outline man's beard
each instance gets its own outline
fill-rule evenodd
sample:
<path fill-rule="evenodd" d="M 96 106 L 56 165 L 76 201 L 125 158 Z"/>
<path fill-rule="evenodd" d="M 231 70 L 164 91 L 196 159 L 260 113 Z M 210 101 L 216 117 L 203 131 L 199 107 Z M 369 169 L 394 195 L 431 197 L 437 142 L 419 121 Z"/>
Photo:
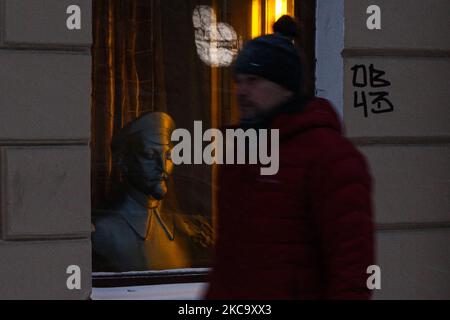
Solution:
<path fill-rule="evenodd" d="M 266 111 L 262 111 L 253 103 L 247 100 L 241 99 L 243 100 L 238 100 L 239 105 L 241 112 L 240 127 L 244 129 L 260 129 L 266 127 L 266 115 L 270 113 L 270 110 Z"/>
<path fill-rule="evenodd" d="M 251 122 L 255 119 L 258 118 L 257 106 L 253 103 L 252 102 L 245 99 L 238 99 L 238 102 L 241 114 L 241 121 L 244 122 Z"/>

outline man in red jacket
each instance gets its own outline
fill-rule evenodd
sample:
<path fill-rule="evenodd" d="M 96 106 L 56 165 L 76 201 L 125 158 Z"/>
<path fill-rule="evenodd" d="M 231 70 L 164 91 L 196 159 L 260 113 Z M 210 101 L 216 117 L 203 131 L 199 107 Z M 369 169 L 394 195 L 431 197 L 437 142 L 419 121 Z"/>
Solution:
<path fill-rule="evenodd" d="M 370 299 L 371 293 L 367 286 L 367 268 L 374 264 L 374 245 L 371 198 L 372 182 L 366 160 L 343 135 L 339 118 L 328 101 L 317 98 L 306 99 L 302 95 L 302 67 L 298 53 L 291 40 L 294 21 L 284 17 L 285 27 L 274 26 L 275 34 L 257 38 L 247 43 L 239 55 L 234 68 L 238 98 L 242 115 L 241 128 L 255 128 L 278 129 L 280 134 L 279 157 L 279 172 L 273 176 L 262 176 L 257 165 L 225 165 L 220 168 L 218 180 L 218 231 L 214 261 L 207 298 L 217 300 L 242 299 Z"/>

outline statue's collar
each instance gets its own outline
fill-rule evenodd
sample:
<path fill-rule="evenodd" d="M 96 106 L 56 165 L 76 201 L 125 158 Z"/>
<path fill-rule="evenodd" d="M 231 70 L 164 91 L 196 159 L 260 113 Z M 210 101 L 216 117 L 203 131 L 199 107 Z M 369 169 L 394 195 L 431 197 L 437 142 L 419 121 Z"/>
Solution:
<path fill-rule="evenodd" d="M 135 196 L 136 193 L 131 192 L 127 192 L 127 201 L 131 206 L 125 210 L 120 210 L 121 215 L 138 235 L 143 239 L 146 239 L 148 235 L 148 231 L 152 221 L 152 219 L 157 220 L 153 222 L 158 224 L 162 227 L 170 241 L 174 241 L 174 229 L 175 225 L 174 221 L 174 217 L 172 213 L 161 211 L 161 202 L 158 202 L 158 206 L 147 207 L 137 200 Z"/>

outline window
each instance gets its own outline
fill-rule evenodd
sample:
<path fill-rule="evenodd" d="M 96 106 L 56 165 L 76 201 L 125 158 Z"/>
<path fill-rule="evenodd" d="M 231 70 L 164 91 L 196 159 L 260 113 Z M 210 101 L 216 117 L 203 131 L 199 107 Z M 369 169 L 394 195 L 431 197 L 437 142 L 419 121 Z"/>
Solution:
<path fill-rule="evenodd" d="M 171 145 L 165 134 L 174 128 L 193 130 L 194 120 L 202 121 L 203 129 L 218 128 L 236 122 L 239 117 L 237 105 L 233 95 L 231 64 L 245 40 L 271 31 L 271 25 L 282 14 L 296 15 L 307 23 L 302 34 L 307 60 L 314 61 L 314 1 L 274 0 L 214 0 L 210 1 L 148 0 L 94 0 L 94 22 L 92 120 L 92 177 L 93 259 L 94 284 L 105 285 L 105 279 L 115 280 L 118 285 L 133 279 L 138 283 L 187 282 L 200 280 L 210 266 L 216 219 L 215 168 L 204 165 L 174 166 L 172 171 L 167 168 Z M 97 272 L 116 272 L 103 277 Z M 160 270 L 176 270 L 169 273 Z"/>

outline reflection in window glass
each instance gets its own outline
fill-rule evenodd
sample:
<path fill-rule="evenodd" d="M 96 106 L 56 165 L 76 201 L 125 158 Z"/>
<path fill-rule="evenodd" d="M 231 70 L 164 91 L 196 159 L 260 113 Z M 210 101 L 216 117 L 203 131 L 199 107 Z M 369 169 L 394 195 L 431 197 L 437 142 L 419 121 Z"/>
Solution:
<path fill-rule="evenodd" d="M 202 61 L 208 65 L 215 67 L 223 67 L 230 66 L 238 51 L 238 41 L 236 32 L 231 25 L 221 22 L 217 23 L 217 18 L 214 9 L 208 6 L 199 6 L 194 9 L 193 18 L 193 23 L 195 31 L 195 40 L 197 48 L 197 52 Z"/>
<path fill-rule="evenodd" d="M 232 93 L 232 76 L 230 66 L 243 42 L 266 31 L 267 18 L 272 12 L 276 15 L 294 8 L 290 1 L 280 1 L 228 0 L 203 1 L 155 0 L 94 0 L 93 92 L 92 97 L 92 165 L 93 269 L 98 272 L 109 271 L 118 272 L 210 267 L 214 237 L 215 213 L 215 168 L 207 165 L 173 166 L 170 156 L 171 145 L 170 134 L 176 128 L 188 129 L 193 136 L 194 121 L 201 120 L 205 130 L 235 123 L 239 115 Z"/>
<path fill-rule="evenodd" d="M 265 15 L 266 19 L 265 24 L 265 32 L 270 34 L 273 23 L 279 19 L 282 15 L 287 14 L 293 16 L 294 14 L 294 0 L 265 0 Z"/>

